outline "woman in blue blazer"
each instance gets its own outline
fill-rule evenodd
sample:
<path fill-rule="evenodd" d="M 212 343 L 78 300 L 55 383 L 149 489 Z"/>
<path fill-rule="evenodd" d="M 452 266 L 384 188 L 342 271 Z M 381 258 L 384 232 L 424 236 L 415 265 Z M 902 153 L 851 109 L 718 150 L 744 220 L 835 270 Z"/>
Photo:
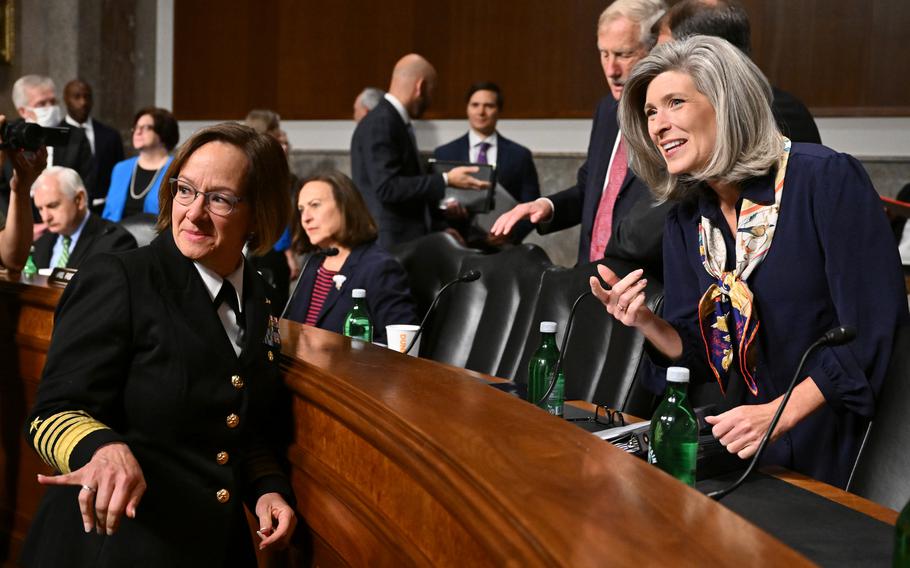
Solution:
<path fill-rule="evenodd" d="M 154 107 L 140 109 L 135 116 L 132 131 L 132 143 L 139 155 L 120 162 L 114 167 L 102 217 L 113 222 L 118 222 L 125 218 L 142 213 L 158 214 L 158 196 L 163 177 L 172 159 L 170 153 L 176 146 L 179 140 L 179 128 L 176 120 L 170 112 L 165 109 Z"/>
<path fill-rule="evenodd" d="M 301 221 L 295 224 L 295 248 L 300 252 L 311 253 L 312 262 L 307 262 L 285 313 L 287 319 L 342 333 L 345 317 L 352 307 L 351 291 L 356 288 L 365 289 L 367 303 L 374 328 L 374 340 L 385 343 L 385 326 L 391 324 L 417 324 L 416 308 L 408 286 L 406 273 L 400 263 L 376 243 L 377 229 L 362 197 L 350 178 L 336 170 L 306 179 L 296 198 Z M 337 249 L 337 254 L 325 255 L 326 249 Z"/>

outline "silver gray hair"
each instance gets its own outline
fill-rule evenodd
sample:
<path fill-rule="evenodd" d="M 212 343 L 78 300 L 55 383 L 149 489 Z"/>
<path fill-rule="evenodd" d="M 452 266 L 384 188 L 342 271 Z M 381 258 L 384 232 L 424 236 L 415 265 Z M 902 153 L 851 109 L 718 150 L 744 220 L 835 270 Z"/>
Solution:
<path fill-rule="evenodd" d="M 26 93 L 26 89 L 32 89 L 42 87 L 48 87 L 56 92 L 56 88 L 54 82 L 50 77 L 32 74 L 20 77 L 14 84 L 12 90 L 12 98 L 16 108 L 23 108 L 28 106 L 28 97 Z"/>
<path fill-rule="evenodd" d="M 373 110 L 379 103 L 382 99 L 385 93 L 384 91 L 378 88 L 371 87 L 367 87 L 359 94 L 357 98 L 362 106 L 363 106 L 368 110 Z"/>
<path fill-rule="evenodd" d="M 70 168 L 59 166 L 49 166 L 39 176 L 33 184 L 31 190 L 32 195 L 40 187 L 50 179 L 56 179 L 58 183 L 58 189 L 64 197 L 70 200 L 74 200 L 79 193 L 87 194 L 84 184 L 78 172 Z"/>
<path fill-rule="evenodd" d="M 619 105 L 620 128 L 629 150 L 630 166 L 651 189 L 659 201 L 684 198 L 700 183 L 707 180 L 735 183 L 768 173 L 782 154 L 781 135 L 771 110 L 772 92 L 770 85 L 758 67 L 736 47 L 721 38 L 697 35 L 657 46 L 651 53 L 636 64 L 626 84 Z M 696 89 L 708 98 L 715 111 L 716 141 L 708 163 L 699 170 L 677 176 L 669 174 L 663 157 L 649 135 L 648 120 L 644 110 L 648 86 L 658 75 L 670 71 L 679 71 L 691 77 Z"/>
<path fill-rule="evenodd" d="M 661 0 L 614 0 L 601 14 L 598 21 L 598 29 L 620 17 L 624 17 L 640 25 L 639 41 L 645 49 L 650 50 L 654 45 L 656 40 L 651 32 L 653 26 L 666 12 L 668 6 Z"/>

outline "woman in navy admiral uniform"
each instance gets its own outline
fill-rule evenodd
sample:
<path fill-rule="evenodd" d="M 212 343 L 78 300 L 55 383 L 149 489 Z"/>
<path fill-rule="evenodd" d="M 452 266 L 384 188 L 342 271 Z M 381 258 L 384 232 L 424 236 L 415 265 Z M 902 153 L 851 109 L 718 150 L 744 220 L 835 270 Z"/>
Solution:
<path fill-rule="evenodd" d="M 25 566 L 243 566 L 256 565 L 243 503 L 258 517 L 261 549 L 286 545 L 295 527 L 292 490 L 280 460 L 290 435 L 289 397 L 284 390 L 278 367 L 277 320 L 271 317 L 264 284 L 241 255 L 245 243 L 254 251 L 267 250 L 285 227 L 290 214 L 286 190 L 289 172 L 284 154 L 276 140 L 238 124 L 222 124 L 197 132 L 177 153 L 160 192 L 159 236 L 150 246 L 126 253 L 98 255 L 85 264 L 61 297 L 47 362 L 26 434 L 42 458 L 61 475 L 38 477 L 48 488 L 29 534 L 22 559 Z"/>

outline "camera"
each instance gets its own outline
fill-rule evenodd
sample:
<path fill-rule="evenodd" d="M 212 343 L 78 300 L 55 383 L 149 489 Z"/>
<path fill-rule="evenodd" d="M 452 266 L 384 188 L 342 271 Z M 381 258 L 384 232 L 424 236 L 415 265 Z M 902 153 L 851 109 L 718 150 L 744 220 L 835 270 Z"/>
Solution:
<path fill-rule="evenodd" d="M 70 129 L 61 127 L 43 127 L 37 124 L 18 121 L 20 122 L 6 123 L 0 127 L 0 136 L 4 142 L 0 145 L 0 149 L 22 149 L 36 152 L 41 146 L 62 146 L 68 143 L 70 135 Z"/>

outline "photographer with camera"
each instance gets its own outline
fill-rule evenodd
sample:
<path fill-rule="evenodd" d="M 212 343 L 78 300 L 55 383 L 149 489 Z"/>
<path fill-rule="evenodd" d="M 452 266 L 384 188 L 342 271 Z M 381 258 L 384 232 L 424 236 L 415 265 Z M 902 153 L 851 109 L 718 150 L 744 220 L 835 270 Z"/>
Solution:
<path fill-rule="evenodd" d="M 21 270 L 27 260 L 32 238 L 33 224 L 31 202 L 29 194 L 30 188 L 46 165 L 47 159 L 47 150 L 41 147 L 34 151 L 18 147 L 12 147 L 6 141 L 10 130 L 3 115 L 0 115 L 0 155 L 0 167 L 4 167 L 7 161 L 11 166 L 12 174 L 10 183 L 9 205 L 6 216 L 0 211 L 0 266 L 16 271 Z"/>
<path fill-rule="evenodd" d="M 47 147 L 47 164 L 68 167 L 77 171 L 87 188 L 95 188 L 96 167 L 89 142 L 83 129 L 66 124 L 63 120 L 63 113 L 58 103 L 55 84 L 50 77 L 38 75 L 25 75 L 15 82 L 12 89 L 12 100 L 22 120 L 9 121 L 8 129 L 16 129 L 23 123 L 43 127 L 40 144 Z M 14 173 L 10 163 L 3 167 L 3 174 L 0 178 L 0 212 L 6 212 L 10 192 L 8 183 Z M 68 130 L 69 137 L 60 136 L 62 129 Z M 96 198 L 105 196 L 90 195 L 90 202 Z M 5 137 L 8 143 L 15 143 L 11 137 Z"/>

